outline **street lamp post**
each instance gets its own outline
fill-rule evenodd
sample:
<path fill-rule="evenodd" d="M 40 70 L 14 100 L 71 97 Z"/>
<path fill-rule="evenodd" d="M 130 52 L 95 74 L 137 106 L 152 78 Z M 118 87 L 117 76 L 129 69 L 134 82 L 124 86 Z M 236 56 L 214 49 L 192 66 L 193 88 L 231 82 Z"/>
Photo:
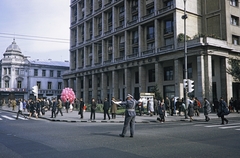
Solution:
<path fill-rule="evenodd" d="M 184 67 L 185 78 L 183 78 L 187 80 L 188 79 L 187 68 L 187 46 L 186 31 L 186 20 L 188 17 L 186 13 L 186 0 L 184 0 L 184 16 L 183 14 L 182 18 L 184 21 L 184 52 L 185 68 Z M 185 119 L 189 118 L 187 116 L 187 111 L 186 111 L 188 106 L 188 102 L 186 101 L 188 101 L 187 97 L 188 93 L 187 87 L 184 87 L 184 91 L 185 105 Z"/>

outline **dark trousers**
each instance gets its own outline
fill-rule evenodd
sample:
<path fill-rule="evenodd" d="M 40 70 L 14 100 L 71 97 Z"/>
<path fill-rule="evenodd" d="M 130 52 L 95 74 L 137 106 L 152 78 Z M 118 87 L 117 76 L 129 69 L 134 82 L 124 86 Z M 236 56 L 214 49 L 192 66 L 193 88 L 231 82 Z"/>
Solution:
<path fill-rule="evenodd" d="M 106 114 L 108 117 L 110 121 L 110 116 L 108 111 L 110 110 L 104 110 L 104 120 L 106 120 Z"/>
<path fill-rule="evenodd" d="M 92 117 L 95 121 L 95 110 L 93 109 L 91 109 L 91 113 L 90 118 L 92 121 Z"/>
<path fill-rule="evenodd" d="M 122 132 L 122 135 L 125 135 L 126 134 L 128 125 L 130 124 L 130 135 L 133 136 L 134 135 L 135 127 L 135 116 L 125 116 L 124 124 Z"/>
<path fill-rule="evenodd" d="M 228 122 L 228 121 L 224 116 L 223 114 L 221 117 L 222 123 L 223 125 L 225 120 L 227 124 Z"/>
<path fill-rule="evenodd" d="M 83 118 L 83 109 L 81 107 L 79 113 L 80 114 L 80 118 Z"/>
<path fill-rule="evenodd" d="M 57 115 L 60 111 L 61 116 L 63 116 L 62 112 L 62 108 L 58 108 L 56 114 Z"/>
<path fill-rule="evenodd" d="M 56 113 L 57 112 L 53 111 L 52 112 L 51 118 L 54 118 L 52 117 L 56 118 Z"/>
<path fill-rule="evenodd" d="M 24 115 L 23 114 L 21 110 L 20 109 L 17 113 L 17 116 L 16 118 L 17 120 L 20 113 L 23 117 L 24 116 L 25 119 L 27 117 Z"/>

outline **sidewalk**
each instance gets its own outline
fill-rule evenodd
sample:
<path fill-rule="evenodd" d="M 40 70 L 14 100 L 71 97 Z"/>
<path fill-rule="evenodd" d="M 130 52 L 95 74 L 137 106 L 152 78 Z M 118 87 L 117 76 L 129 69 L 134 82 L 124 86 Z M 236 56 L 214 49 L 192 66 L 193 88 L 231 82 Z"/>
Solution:
<path fill-rule="evenodd" d="M 51 121 L 62 122 L 82 122 L 89 123 L 93 122 L 104 123 L 123 123 L 124 121 L 124 116 L 122 115 L 118 115 L 117 114 L 116 119 L 104 120 L 102 119 L 104 118 L 103 113 L 96 113 L 96 117 L 95 120 L 90 120 L 90 112 L 84 112 L 83 114 L 84 118 L 82 119 L 80 119 L 80 115 L 78 115 L 78 111 L 74 111 L 66 113 L 67 112 L 63 109 L 62 108 L 63 114 L 63 116 L 62 117 L 59 113 L 56 118 L 50 118 L 51 116 L 51 111 L 47 111 L 44 115 L 39 116 L 39 118 L 44 119 Z M 142 115 L 144 116 L 136 116 L 135 121 L 137 123 L 159 123 L 159 121 L 157 119 L 158 116 L 156 115 L 151 116 L 147 115 Z M 180 121 L 189 121 L 189 119 L 185 119 L 185 117 L 183 116 L 179 116 L 173 115 L 175 116 L 169 116 L 165 117 L 165 122 Z M 205 118 L 203 113 L 201 113 L 199 117 L 195 116 L 193 117 L 193 121 L 205 121 Z M 14 111 L 12 111 L 12 108 L 8 108 L 7 106 L 3 106 L 0 110 L 5 111 L 11 112 L 13 113 L 17 113 L 17 109 L 16 107 Z M 212 119 L 219 119 L 220 122 L 220 119 L 216 114 L 217 113 L 212 113 L 208 116 Z M 240 114 L 234 113 L 230 113 L 226 118 L 236 117 L 240 117 Z M 26 115 L 27 116 L 28 116 L 28 112 L 27 111 L 22 113 Z M 111 113 L 110 116 L 111 118 Z"/>

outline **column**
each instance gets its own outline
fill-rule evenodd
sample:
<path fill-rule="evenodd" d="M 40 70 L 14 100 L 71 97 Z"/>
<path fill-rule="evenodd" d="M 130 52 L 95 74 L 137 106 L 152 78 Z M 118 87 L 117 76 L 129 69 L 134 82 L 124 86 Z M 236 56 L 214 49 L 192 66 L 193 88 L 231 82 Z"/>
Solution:
<path fill-rule="evenodd" d="M 182 98 L 184 97 L 183 80 L 183 66 L 182 62 L 178 59 L 174 59 L 174 73 L 175 89 L 175 96 L 179 96 L 177 97 Z"/>
<path fill-rule="evenodd" d="M 88 98 L 89 93 L 88 95 L 89 89 L 89 80 L 87 76 L 85 76 L 83 77 L 84 87 L 83 85 L 84 89 L 83 87 L 84 92 L 83 97 L 85 103 L 89 103 L 89 96 Z"/>
<path fill-rule="evenodd" d="M 74 78 L 71 78 L 69 81 L 69 86 L 70 88 L 74 89 Z"/>
<path fill-rule="evenodd" d="M 80 98 L 81 96 L 80 97 L 81 93 L 81 79 L 82 78 L 78 77 L 76 79 L 76 95 L 75 93 L 76 97 L 76 98 Z"/>
<path fill-rule="evenodd" d="M 125 68 L 124 70 L 125 76 L 125 94 L 131 94 L 131 78 L 130 69 L 129 68 Z"/>
<path fill-rule="evenodd" d="M 164 95 L 163 94 L 163 85 L 162 87 L 163 83 L 163 78 L 164 74 L 163 76 L 164 73 L 162 63 L 158 63 L 160 62 L 156 63 L 155 64 L 155 75 L 156 79 L 155 80 L 157 81 L 155 81 L 157 85 L 157 87 L 159 90 L 160 94 Z"/>
<path fill-rule="evenodd" d="M 205 96 L 205 92 L 204 88 L 205 90 L 204 73 L 204 67 L 205 67 L 204 63 L 204 59 L 203 55 L 199 55 L 201 56 L 197 56 L 197 78 L 195 81 L 193 78 L 194 82 L 194 91 L 197 98 L 201 101 L 203 101 L 203 96 Z"/>
<path fill-rule="evenodd" d="M 119 94 L 118 93 L 119 86 L 117 85 L 119 85 L 118 72 L 119 71 L 116 70 L 112 71 L 112 88 L 113 86 L 112 90 L 113 88 L 112 96 L 116 98 L 118 98 Z"/>
<path fill-rule="evenodd" d="M 70 80 L 68 79 L 64 79 L 63 82 L 64 86 L 63 84 L 63 88 L 68 87 L 69 87 L 68 81 Z"/>
<path fill-rule="evenodd" d="M 204 66 L 203 68 L 205 69 L 204 78 L 205 81 L 204 82 L 205 86 L 203 92 L 203 97 L 205 97 L 211 102 L 213 101 L 212 86 L 212 56 L 210 55 L 206 55 L 204 58 Z"/>
<path fill-rule="evenodd" d="M 101 72 L 101 91 L 102 89 L 101 94 L 101 98 L 103 99 L 107 97 L 107 74 L 103 72 L 102 74 Z"/>
<path fill-rule="evenodd" d="M 146 74 L 146 70 L 144 66 L 139 66 L 139 85 L 140 85 L 139 89 L 140 93 L 146 93 L 147 92 L 146 85 L 146 78 L 147 80 Z"/>
<path fill-rule="evenodd" d="M 92 74 L 92 97 L 95 98 L 96 101 L 98 99 L 97 94 L 98 89 L 97 84 L 97 75 L 96 74 Z"/>

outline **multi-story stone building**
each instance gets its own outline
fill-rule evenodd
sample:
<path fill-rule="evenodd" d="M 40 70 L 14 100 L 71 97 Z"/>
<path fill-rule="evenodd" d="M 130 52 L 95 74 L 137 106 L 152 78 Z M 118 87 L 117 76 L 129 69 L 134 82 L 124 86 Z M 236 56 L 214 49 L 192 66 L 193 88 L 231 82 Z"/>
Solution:
<path fill-rule="evenodd" d="M 65 85 L 73 88 L 76 92 L 76 97 L 83 97 L 86 102 L 93 98 L 101 99 L 114 96 L 115 98 L 124 99 L 127 93 L 131 93 L 134 97 L 138 99 L 141 92 L 150 92 L 156 85 L 162 96 L 177 96 L 182 98 L 184 95 L 183 89 L 184 69 L 184 44 L 183 40 L 184 34 L 184 21 L 182 17 L 184 14 L 184 0 L 71 0 L 71 17 L 70 68 L 69 72 L 63 75 Z M 205 96 L 211 101 L 222 96 L 227 101 L 231 97 L 240 98 L 240 83 L 235 82 L 232 77 L 226 72 L 229 57 L 239 56 L 240 52 L 239 39 L 240 35 L 239 18 L 240 16 L 238 0 L 186 0 L 186 12 L 188 17 L 186 20 L 186 34 L 188 38 L 187 45 L 187 70 L 188 78 L 195 81 L 194 92 L 190 93 L 202 100 Z"/>
<path fill-rule="evenodd" d="M 39 98 L 55 96 L 53 97 L 60 97 L 63 88 L 63 82 L 62 75 L 64 71 L 69 70 L 69 62 L 51 61 L 53 60 L 45 61 L 35 60 L 31 60 L 27 57 L 23 55 L 19 47 L 14 40 L 10 46 L 6 50 L 0 62 L 0 78 L 1 76 L 0 85 L 0 99 L 15 99 L 22 98 L 26 99 L 30 98 L 34 98 L 32 91 L 33 86 L 37 85 L 39 90 L 38 95 Z"/>

